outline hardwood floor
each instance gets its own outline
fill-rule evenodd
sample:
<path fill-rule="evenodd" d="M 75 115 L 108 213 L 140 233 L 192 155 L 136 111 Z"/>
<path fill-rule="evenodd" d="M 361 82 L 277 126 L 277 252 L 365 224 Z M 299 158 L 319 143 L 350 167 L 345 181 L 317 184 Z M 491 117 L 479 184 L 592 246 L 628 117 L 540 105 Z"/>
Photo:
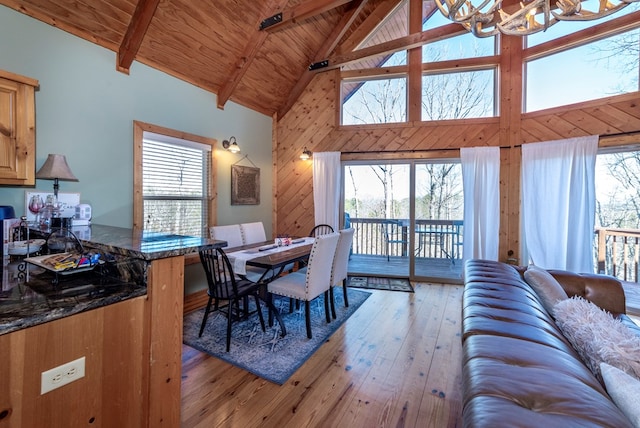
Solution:
<path fill-rule="evenodd" d="M 414 293 L 382 291 L 372 291 L 372 295 L 322 347 L 282 386 L 275 385 L 229 364 L 183 345 L 182 394 L 182 427 L 189 427 L 439 427 L 461 427 L 461 355 L 460 328 L 462 285 L 416 283 Z"/>

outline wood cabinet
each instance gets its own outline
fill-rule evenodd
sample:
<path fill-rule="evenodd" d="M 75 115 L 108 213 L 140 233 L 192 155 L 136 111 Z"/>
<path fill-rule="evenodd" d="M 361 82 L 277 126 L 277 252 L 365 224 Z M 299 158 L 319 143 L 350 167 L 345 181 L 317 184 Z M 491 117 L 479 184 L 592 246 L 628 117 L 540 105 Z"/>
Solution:
<path fill-rule="evenodd" d="M 39 84 L 37 80 L 0 70 L 0 184 L 11 185 L 35 185 L 35 91 Z"/>

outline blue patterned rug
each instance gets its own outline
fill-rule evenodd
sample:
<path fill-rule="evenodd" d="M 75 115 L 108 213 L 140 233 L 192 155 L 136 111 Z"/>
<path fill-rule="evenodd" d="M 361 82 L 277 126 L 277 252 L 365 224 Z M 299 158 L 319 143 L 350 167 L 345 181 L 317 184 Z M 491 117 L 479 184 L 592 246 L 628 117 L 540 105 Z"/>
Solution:
<path fill-rule="evenodd" d="M 232 324 L 232 334 L 230 351 L 226 353 L 226 330 L 227 320 L 225 315 L 219 312 L 214 312 L 210 314 L 202 337 L 197 337 L 204 312 L 204 308 L 186 315 L 184 319 L 184 333 L 183 342 L 187 345 L 237 366 L 271 382 L 281 385 L 351 316 L 370 295 L 369 292 L 348 288 L 349 307 L 345 309 L 342 290 L 339 286 L 334 291 L 337 318 L 327 324 L 324 312 L 324 299 L 322 295 L 311 302 L 312 339 L 307 339 L 303 303 L 293 313 L 289 313 L 289 299 L 274 296 L 274 305 L 280 310 L 288 333 L 284 338 L 280 337 L 280 326 L 275 318 L 273 327 L 268 327 L 268 310 L 262 301 L 262 310 L 266 326 L 266 332 L 262 332 L 257 314 L 251 315 L 248 320 L 236 321 Z"/>

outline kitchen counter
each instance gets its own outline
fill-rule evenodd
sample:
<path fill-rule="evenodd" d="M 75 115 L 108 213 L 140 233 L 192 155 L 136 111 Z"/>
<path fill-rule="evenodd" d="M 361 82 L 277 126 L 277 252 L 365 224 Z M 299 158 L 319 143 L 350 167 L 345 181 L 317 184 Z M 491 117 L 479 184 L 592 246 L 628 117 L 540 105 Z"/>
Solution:
<path fill-rule="evenodd" d="M 100 252 L 105 263 L 90 271 L 63 275 L 38 267 L 19 259 L 9 262 L 6 258 L 2 267 L 2 283 L 0 289 L 0 335 L 140 296 L 147 294 L 147 268 L 150 261 L 193 253 L 202 248 L 227 244 L 225 242 L 195 237 L 155 233 L 136 233 L 130 229 L 99 225 L 72 229 L 86 250 Z M 49 235 L 50 230 L 32 229 L 31 237 L 39 235 L 45 237 Z"/>

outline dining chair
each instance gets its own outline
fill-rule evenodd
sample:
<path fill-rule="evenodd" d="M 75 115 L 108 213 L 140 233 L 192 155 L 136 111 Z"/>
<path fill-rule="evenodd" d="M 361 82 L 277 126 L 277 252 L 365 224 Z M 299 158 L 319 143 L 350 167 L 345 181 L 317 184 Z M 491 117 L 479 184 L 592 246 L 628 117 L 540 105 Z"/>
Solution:
<path fill-rule="evenodd" d="M 201 262 L 204 268 L 208 285 L 208 300 L 199 333 L 202 336 L 210 312 L 218 310 L 226 314 L 227 318 L 227 326 L 226 349 L 228 353 L 230 349 L 231 329 L 233 320 L 248 316 L 248 297 L 253 296 L 255 300 L 256 306 L 262 330 L 265 331 L 265 325 L 259 301 L 259 289 L 261 285 L 246 279 L 238 278 L 234 273 L 230 262 L 223 249 L 219 248 L 201 250 L 199 253 Z M 227 306 L 218 306 L 221 300 L 227 301 Z M 239 308 L 241 299 L 243 303 L 243 309 Z M 215 299 L 215 306 L 212 311 L 212 304 Z"/>
<path fill-rule="evenodd" d="M 385 245 L 387 260 L 390 261 L 390 245 L 400 244 L 404 250 L 408 244 L 408 240 L 402 236 L 402 230 L 401 223 L 396 220 L 386 220 L 381 224 L 382 228 L 382 233 L 385 241 Z"/>
<path fill-rule="evenodd" d="M 329 309 L 329 290 L 331 286 L 331 269 L 340 233 L 332 233 L 316 237 L 309 256 L 307 268 L 302 272 L 297 271 L 278 278 L 268 283 L 267 287 L 269 293 L 305 301 L 305 317 L 307 337 L 312 338 L 310 315 L 310 302 L 324 292 L 324 303 L 326 320 L 328 324 L 331 320 Z"/>
<path fill-rule="evenodd" d="M 331 281 L 330 296 L 331 312 L 334 320 L 336 316 L 333 288 L 342 282 L 344 301 L 345 307 L 348 307 L 347 286 L 348 266 L 349 256 L 354 234 L 354 228 L 347 228 L 339 231 L 340 236 L 338 242 L 331 270 Z"/>
<path fill-rule="evenodd" d="M 325 224 L 320 224 L 313 227 L 308 236 L 310 237 L 314 237 L 335 232 L 333 227 L 331 225 Z"/>
<path fill-rule="evenodd" d="M 227 247 L 238 247 L 243 245 L 243 241 L 241 228 L 239 224 L 233 224 L 231 225 L 223 225 L 211 226 L 209 229 L 211 239 L 222 240 L 227 241 Z"/>
<path fill-rule="evenodd" d="M 253 222 L 249 223 L 243 223 L 239 225 L 242 231 L 243 241 L 245 245 L 257 243 L 266 241 L 266 235 L 263 223 L 261 222 Z"/>

